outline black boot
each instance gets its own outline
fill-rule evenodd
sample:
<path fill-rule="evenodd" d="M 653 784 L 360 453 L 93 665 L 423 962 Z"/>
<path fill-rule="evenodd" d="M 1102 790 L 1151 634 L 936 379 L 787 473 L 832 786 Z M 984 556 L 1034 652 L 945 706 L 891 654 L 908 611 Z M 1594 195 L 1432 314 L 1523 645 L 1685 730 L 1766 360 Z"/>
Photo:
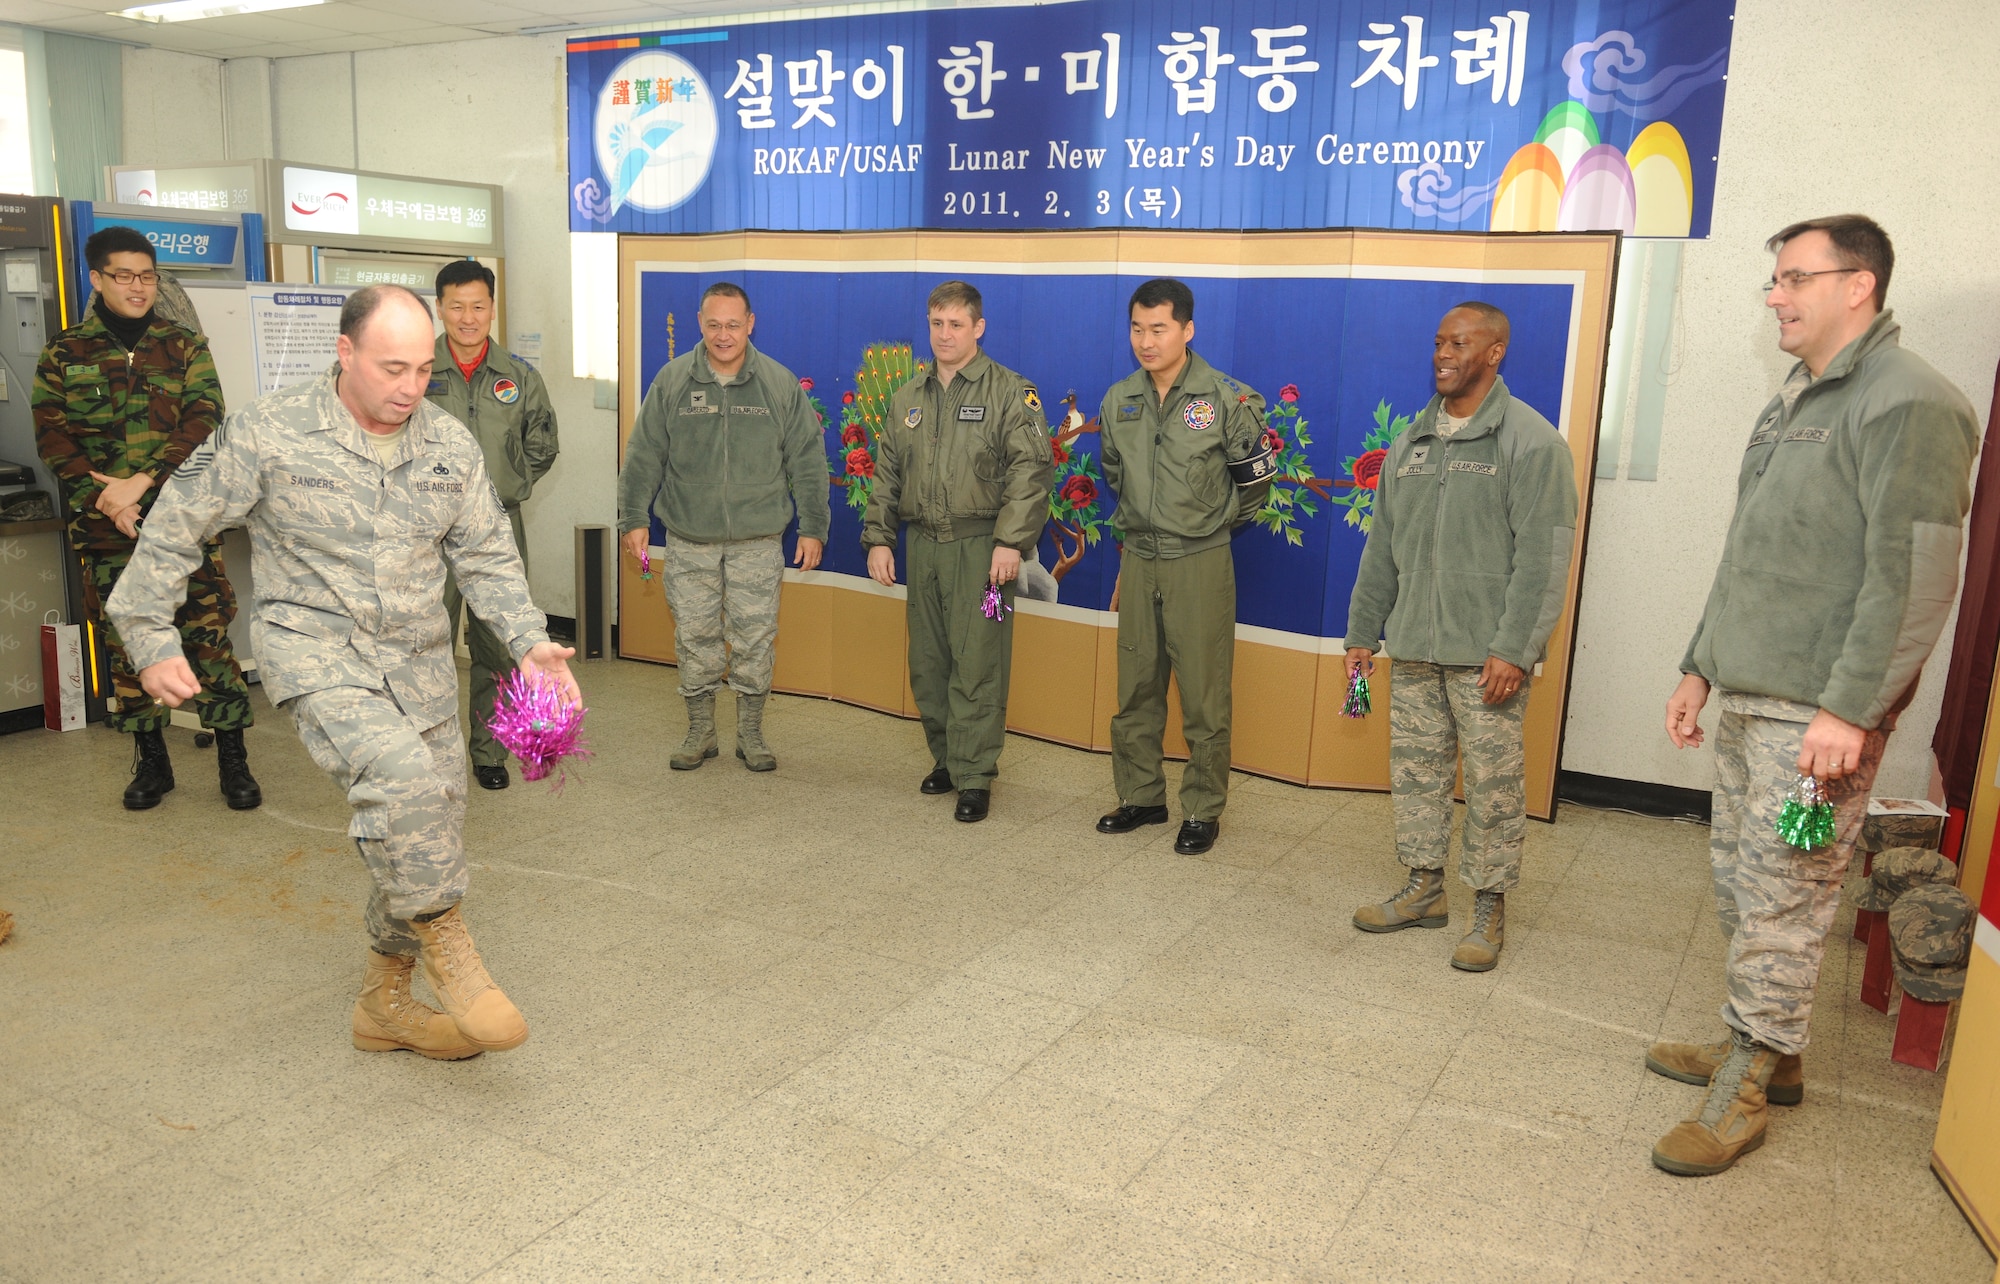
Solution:
<path fill-rule="evenodd" d="M 130 810 L 143 810 L 155 807 L 162 801 L 164 794 L 173 790 L 175 781 L 162 730 L 135 731 L 135 754 L 132 779 L 124 793 L 123 806 Z"/>
<path fill-rule="evenodd" d="M 261 789 L 249 770 L 242 729 L 217 730 L 215 734 L 221 790 L 229 808 L 233 810 L 256 809 L 262 802 Z"/>

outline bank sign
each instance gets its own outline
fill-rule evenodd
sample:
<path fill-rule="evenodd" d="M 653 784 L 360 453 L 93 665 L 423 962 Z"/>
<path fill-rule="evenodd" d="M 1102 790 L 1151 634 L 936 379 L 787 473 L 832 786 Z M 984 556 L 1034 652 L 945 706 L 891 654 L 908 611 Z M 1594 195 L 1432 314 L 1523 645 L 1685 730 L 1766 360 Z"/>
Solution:
<path fill-rule="evenodd" d="M 1512 0 L 1519 8 L 1462 0 L 1176 0 L 1077 0 L 1042 6 L 953 8 L 573 39 L 568 45 L 571 230 L 670 233 L 742 230 L 1367 227 L 1510 231 L 1615 229 L 1647 237 L 1708 235 L 1734 10 L 1733 0 Z"/>

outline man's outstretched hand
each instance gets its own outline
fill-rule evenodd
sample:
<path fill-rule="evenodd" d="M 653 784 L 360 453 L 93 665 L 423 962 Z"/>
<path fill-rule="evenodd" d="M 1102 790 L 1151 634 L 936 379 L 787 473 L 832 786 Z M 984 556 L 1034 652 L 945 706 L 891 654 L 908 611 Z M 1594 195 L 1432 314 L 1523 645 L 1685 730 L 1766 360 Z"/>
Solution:
<path fill-rule="evenodd" d="M 574 706 L 582 703 L 580 690 L 566 661 L 575 655 L 574 648 L 564 647 L 552 642 L 542 642 L 531 649 L 520 661 L 519 667 L 522 672 L 532 678 L 538 677 L 557 683 L 563 691 L 567 703 Z"/>

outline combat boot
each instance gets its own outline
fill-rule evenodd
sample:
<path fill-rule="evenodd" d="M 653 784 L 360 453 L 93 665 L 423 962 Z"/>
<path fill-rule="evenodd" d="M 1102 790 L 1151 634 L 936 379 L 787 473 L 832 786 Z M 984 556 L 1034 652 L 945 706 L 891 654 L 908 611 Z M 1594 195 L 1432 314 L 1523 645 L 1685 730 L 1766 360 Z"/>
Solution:
<path fill-rule="evenodd" d="M 1652 1150 L 1653 1164 L 1670 1173 L 1687 1176 L 1712 1175 L 1727 1170 L 1741 1155 L 1757 1148 L 1764 1142 L 1768 1112 L 1766 1091 L 1781 1054 L 1739 1032 L 1732 1034 L 1731 1043 L 1697 1112 L 1665 1134 Z"/>
<path fill-rule="evenodd" d="M 416 959 L 389 955 L 370 950 L 362 988 L 352 1015 L 352 1041 L 355 1048 L 365 1051 L 411 1050 L 431 1059 L 454 1060 L 477 1056 L 482 1050 L 465 1039 L 451 1018 L 416 999 L 410 990 Z"/>
<path fill-rule="evenodd" d="M 229 808 L 233 810 L 255 809 L 261 805 L 262 798 L 260 786 L 249 770 L 242 729 L 216 730 L 215 735 L 221 790 Z"/>
<path fill-rule="evenodd" d="M 1728 1054 L 1733 1041 L 1726 1035 L 1719 1042 L 1707 1045 L 1661 1041 L 1652 1045 L 1645 1058 L 1646 1067 L 1653 1072 L 1684 1083 L 1706 1086 Z M 1802 1056 L 1795 1054 L 1781 1055 L 1766 1090 L 1766 1096 L 1770 1104 L 1789 1106 L 1800 1104 L 1803 1099 Z"/>
<path fill-rule="evenodd" d="M 768 772 L 777 768 L 777 760 L 764 743 L 761 725 L 766 696 L 755 696 L 738 693 L 737 742 L 736 755 L 752 772 Z"/>
<path fill-rule="evenodd" d="M 1457 947 L 1451 959 L 1453 968 L 1474 972 L 1490 971 L 1496 966 L 1504 941 L 1504 894 L 1498 891 L 1478 890 L 1475 896 L 1474 921 L 1470 932 Z"/>
<path fill-rule="evenodd" d="M 457 906 L 428 921 L 413 920 L 411 925 L 421 944 L 421 959 L 425 977 L 442 1006 L 467 1042 L 483 1050 L 504 1051 L 518 1046 L 527 1039 L 529 1031 L 520 1012 L 492 980 L 478 953 Z"/>
<path fill-rule="evenodd" d="M 1385 902 L 1362 906 L 1353 916 L 1354 925 L 1364 931 L 1380 933 L 1414 927 L 1437 928 L 1448 923 L 1448 908 L 1442 870 L 1411 869 L 1405 886 Z"/>
<path fill-rule="evenodd" d="M 715 694 L 710 692 L 702 695 L 685 697 L 688 714 L 688 730 L 683 744 L 670 755 L 669 765 L 672 770 L 685 771 L 698 769 L 706 759 L 717 757 L 719 750 L 714 720 Z"/>
<path fill-rule="evenodd" d="M 158 806 L 166 793 L 174 790 L 175 780 L 163 733 L 157 730 L 134 732 L 135 752 L 132 779 L 123 794 L 123 806 L 130 810 L 144 810 Z"/>

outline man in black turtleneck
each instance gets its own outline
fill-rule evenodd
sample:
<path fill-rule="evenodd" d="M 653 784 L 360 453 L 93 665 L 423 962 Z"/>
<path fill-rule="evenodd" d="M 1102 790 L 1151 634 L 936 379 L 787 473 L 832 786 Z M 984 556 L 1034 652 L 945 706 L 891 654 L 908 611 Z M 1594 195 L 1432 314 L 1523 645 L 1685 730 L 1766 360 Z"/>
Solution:
<path fill-rule="evenodd" d="M 153 245 L 129 227 L 109 227 L 92 234 L 84 248 L 97 298 L 82 322 L 59 334 L 40 357 L 32 400 L 39 454 L 58 478 L 68 504 L 70 540 L 83 561 L 88 612 L 106 631 L 118 709 L 106 719 L 111 728 L 135 734 L 134 775 L 124 794 L 124 806 L 135 811 L 156 806 L 175 783 L 163 735 L 170 711 L 144 692 L 115 633 L 103 621 L 102 606 L 132 553 L 159 483 L 219 427 L 224 406 L 208 345 L 199 335 L 154 314 L 159 279 Z M 204 690 L 194 700 L 201 724 L 216 734 L 222 794 L 232 810 L 260 805 L 261 790 L 249 771 L 242 732 L 254 722 L 249 695 L 227 634 L 237 606 L 216 544 L 190 580 L 187 601 L 177 618 L 184 650 Z"/>

